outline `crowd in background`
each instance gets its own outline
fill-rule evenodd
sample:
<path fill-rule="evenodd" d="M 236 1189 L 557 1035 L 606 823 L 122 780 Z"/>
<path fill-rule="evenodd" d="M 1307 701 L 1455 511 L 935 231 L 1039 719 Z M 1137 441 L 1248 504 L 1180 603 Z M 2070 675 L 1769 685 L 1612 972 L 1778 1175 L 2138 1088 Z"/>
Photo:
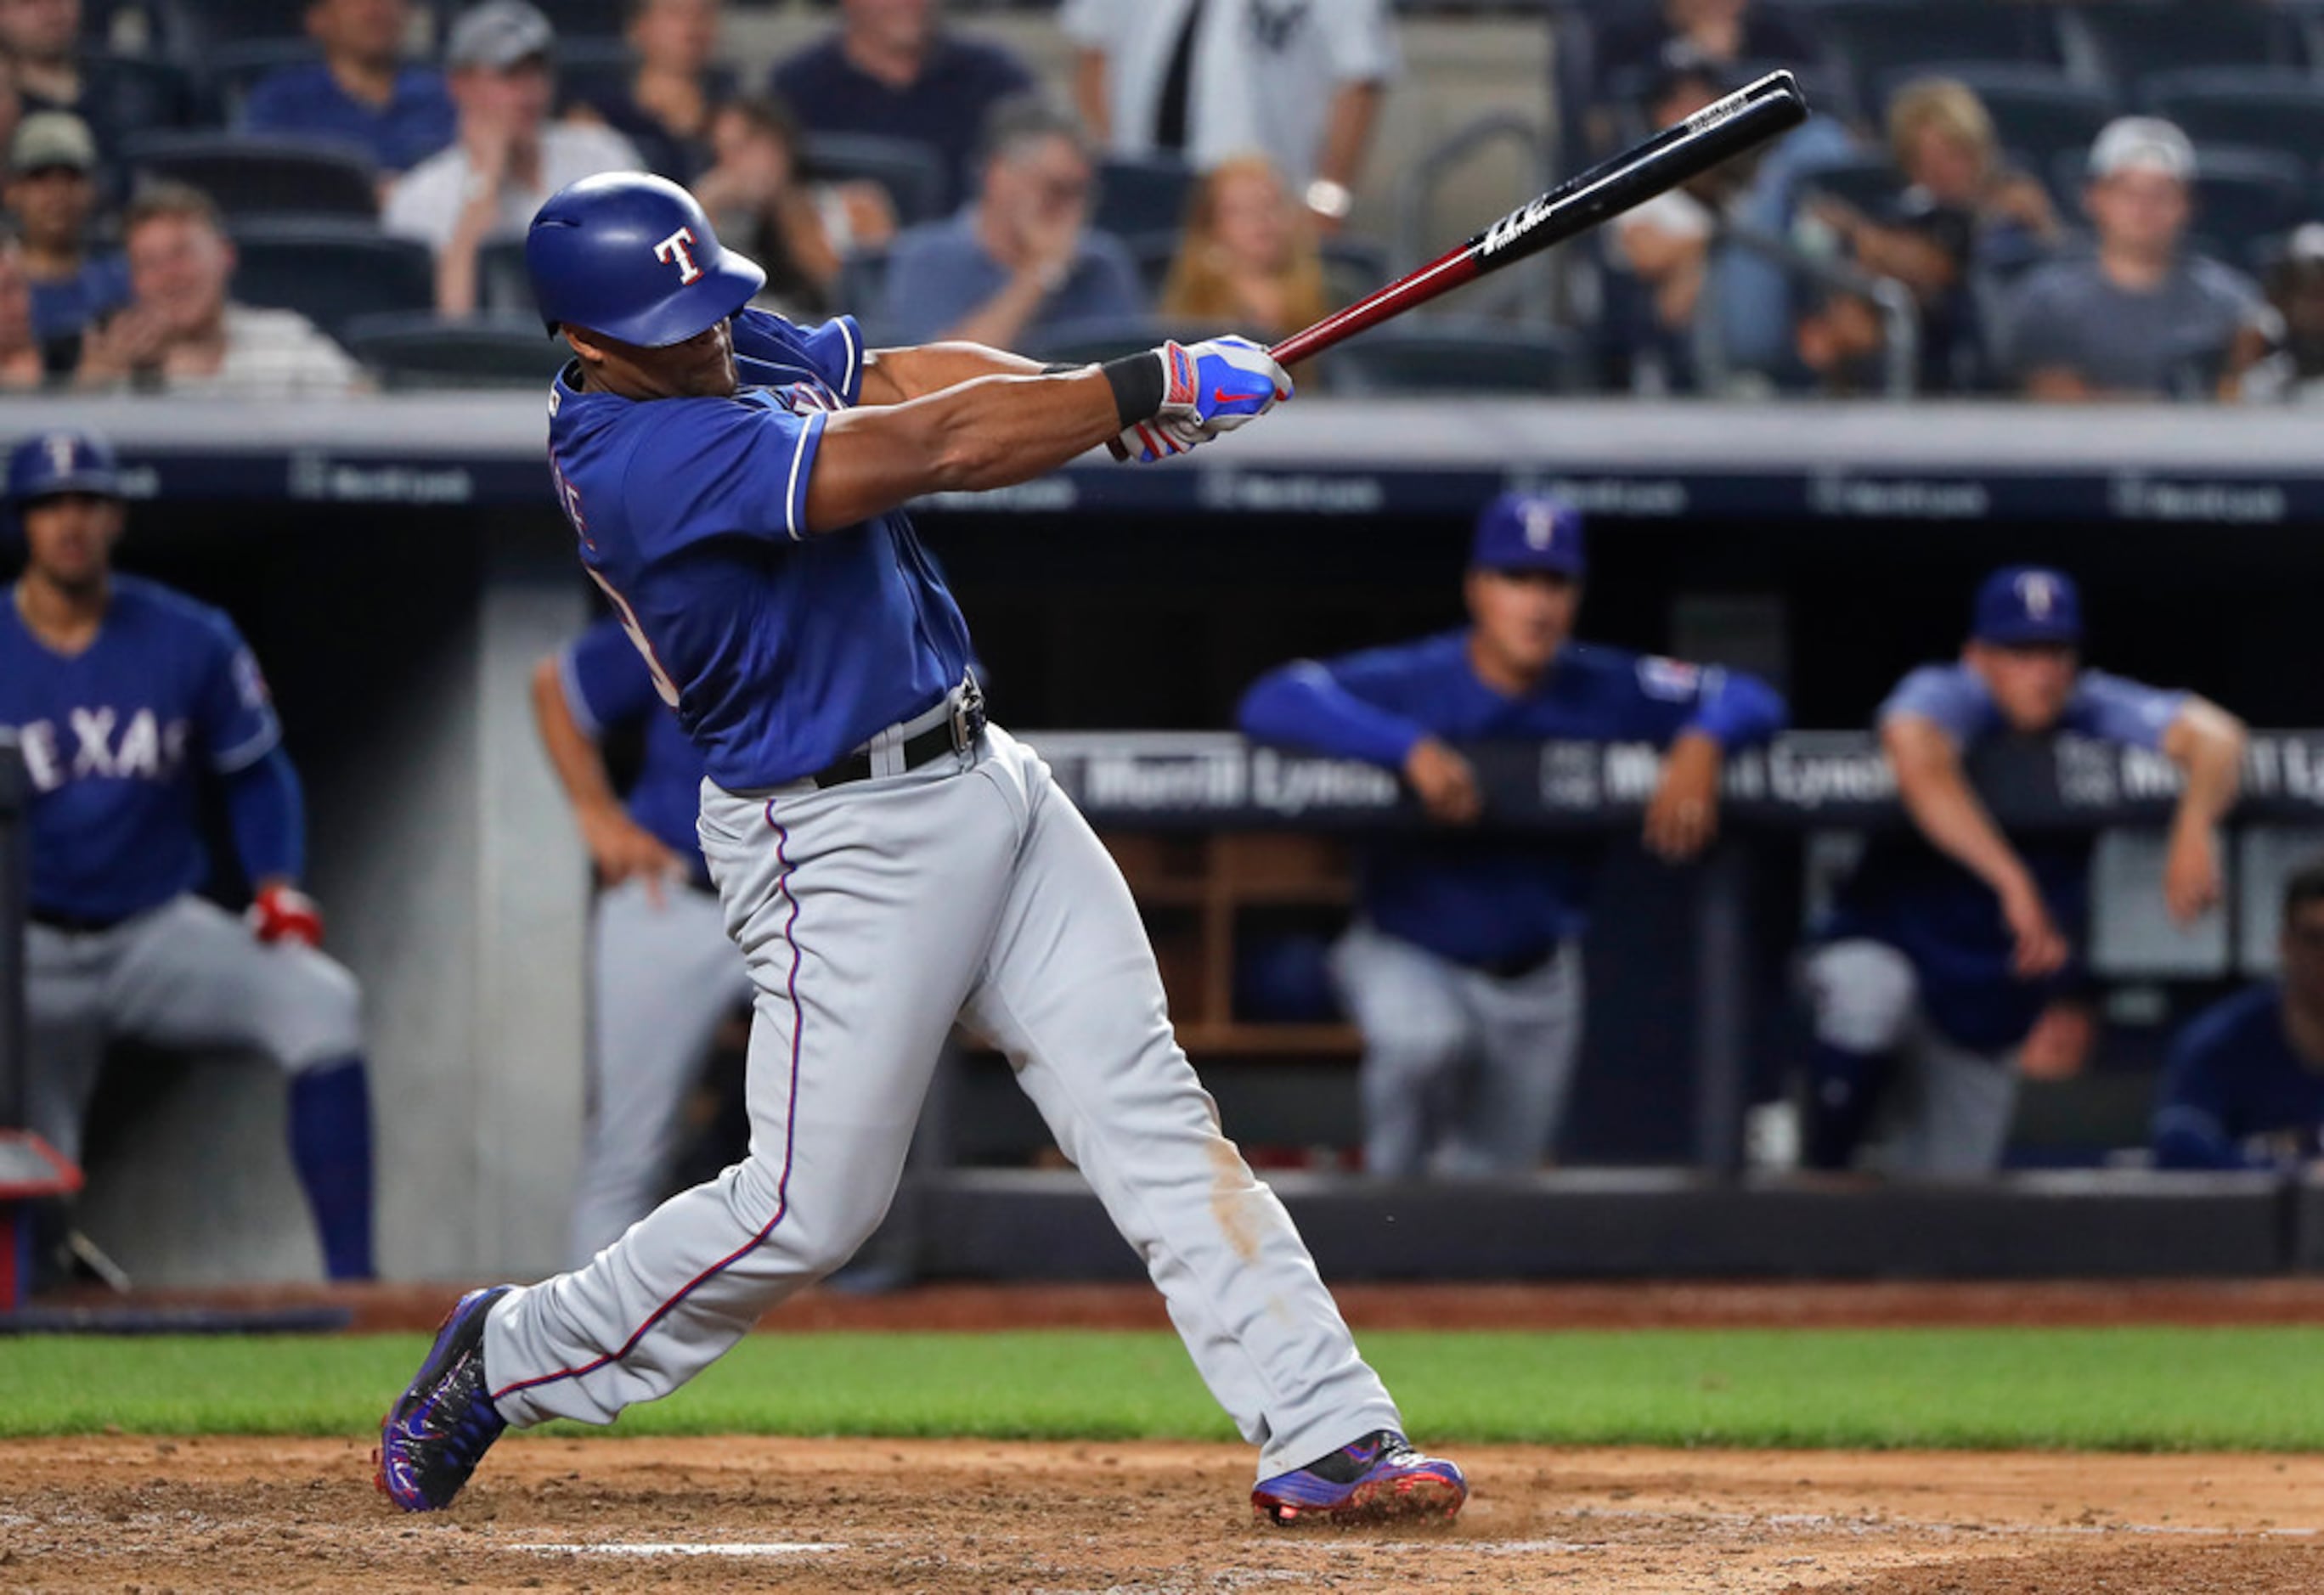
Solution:
<path fill-rule="evenodd" d="M 425 271 L 382 254 L 373 309 L 467 327 L 472 347 L 510 332 L 530 306 L 512 251 L 543 198 L 589 171 L 645 168 L 694 188 L 730 240 L 769 267 L 768 305 L 805 318 L 848 309 L 879 339 L 970 336 L 1058 358 L 1106 354 L 1168 329 L 1286 334 L 1378 280 L 1385 253 L 1350 226 L 1383 212 L 1372 132 L 1404 68 L 1388 0 L 1300 5 L 1066 0 L 1056 15 L 1071 69 L 1057 84 L 931 0 L 839 0 L 827 32 L 749 81 L 722 45 L 723 0 L 621 0 L 565 28 L 526 1 L 322 0 L 272 7 L 298 36 L 208 49 L 202 26 L 237 9 L 187 0 L 0 0 L 0 123 L 10 243 L 0 246 L 0 386 L 356 390 L 397 373 L 374 318 L 336 313 L 362 256 L 270 242 L 306 209 L 426 251 Z M 1476 381 L 1644 392 L 2017 394 L 2034 399 L 2298 400 L 2324 372 L 2324 242 L 2302 132 L 2324 125 L 2324 96 L 2297 15 L 2251 4 L 2201 29 L 2193 6 L 1854 5 L 1799 0 L 1610 0 L 1554 10 L 1555 86 L 1543 101 L 1568 171 L 1685 117 L 1770 66 L 1799 69 L 1821 114 L 1780 143 L 1640 208 L 1560 260 L 1557 314 L 1586 360 Z M 169 208 L 217 247 L 140 248 L 130 226 L 140 189 L 179 180 L 212 189 L 207 216 L 173 190 Z M 360 164 L 354 203 L 318 199 L 311 163 L 335 151 Z M 249 142 L 263 160 L 193 159 L 183 135 L 217 127 Z M 509 346 L 473 373 L 530 381 L 549 355 Z M 294 265 L 236 273 L 236 244 L 254 238 Z M 124 13 L 141 18 L 143 53 L 114 49 Z"/>

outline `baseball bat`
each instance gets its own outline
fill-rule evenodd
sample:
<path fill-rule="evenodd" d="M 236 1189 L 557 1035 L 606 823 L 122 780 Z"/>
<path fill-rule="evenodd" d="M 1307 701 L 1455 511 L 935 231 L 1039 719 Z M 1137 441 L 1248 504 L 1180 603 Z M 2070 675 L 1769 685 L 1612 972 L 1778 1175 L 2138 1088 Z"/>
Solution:
<path fill-rule="evenodd" d="M 1270 353 L 1283 365 L 1292 365 L 1459 287 L 1587 231 L 1803 123 L 1808 114 L 1807 103 L 1792 72 L 1780 69 L 1758 79 L 1635 147 L 1563 182 L 1434 261 L 1278 343 Z"/>

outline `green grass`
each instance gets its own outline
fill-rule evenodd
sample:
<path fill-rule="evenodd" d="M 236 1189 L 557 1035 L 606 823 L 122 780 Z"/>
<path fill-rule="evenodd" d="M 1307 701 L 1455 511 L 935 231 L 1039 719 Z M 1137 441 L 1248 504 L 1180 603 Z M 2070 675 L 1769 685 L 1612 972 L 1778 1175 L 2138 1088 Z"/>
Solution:
<path fill-rule="evenodd" d="M 1363 1347 L 1400 1398 L 1414 1432 L 1430 1440 L 1736 1446 L 2324 1450 L 2324 1406 L 2312 1398 L 2324 1364 L 2324 1329 L 2307 1328 L 1370 1333 Z M 986 1334 L 788 1334 L 754 1337 L 674 1397 L 626 1413 L 615 1434 L 737 1433 L 1125 1439 L 1233 1437 L 1174 1338 L 1155 1334 L 1047 1332 Z M 419 1360 L 423 1336 L 0 1340 L 0 1436 L 89 1433 L 343 1434 L 365 1433 Z"/>

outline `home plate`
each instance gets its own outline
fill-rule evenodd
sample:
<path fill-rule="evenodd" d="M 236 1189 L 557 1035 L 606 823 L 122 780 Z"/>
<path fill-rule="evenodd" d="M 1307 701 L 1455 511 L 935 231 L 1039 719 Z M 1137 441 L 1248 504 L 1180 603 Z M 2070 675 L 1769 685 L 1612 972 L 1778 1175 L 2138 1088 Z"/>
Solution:
<path fill-rule="evenodd" d="M 849 1549 L 845 1544 L 828 1543 L 672 1542 L 669 1543 L 613 1542 L 610 1543 L 536 1543 L 512 1545 L 511 1550 L 564 1554 L 648 1557 L 678 1557 L 699 1556 L 744 1558 L 776 1557 L 835 1553 Z"/>

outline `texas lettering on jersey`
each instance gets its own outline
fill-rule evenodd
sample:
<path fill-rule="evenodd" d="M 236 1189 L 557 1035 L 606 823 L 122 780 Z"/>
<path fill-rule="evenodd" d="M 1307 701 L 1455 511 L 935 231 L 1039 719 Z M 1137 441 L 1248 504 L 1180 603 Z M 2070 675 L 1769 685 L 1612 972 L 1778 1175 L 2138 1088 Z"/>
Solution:
<path fill-rule="evenodd" d="M 92 779 L 171 782 L 181 774 L 191 725 L 186 718 L 160 719 L 149 706 L 125 715 L 112 706 L 72 707 L 61 719 L 38 719 L 18 727 L 20 749 L 33 789 L 41 793 L 54 792 L 70 780 Z"/>

